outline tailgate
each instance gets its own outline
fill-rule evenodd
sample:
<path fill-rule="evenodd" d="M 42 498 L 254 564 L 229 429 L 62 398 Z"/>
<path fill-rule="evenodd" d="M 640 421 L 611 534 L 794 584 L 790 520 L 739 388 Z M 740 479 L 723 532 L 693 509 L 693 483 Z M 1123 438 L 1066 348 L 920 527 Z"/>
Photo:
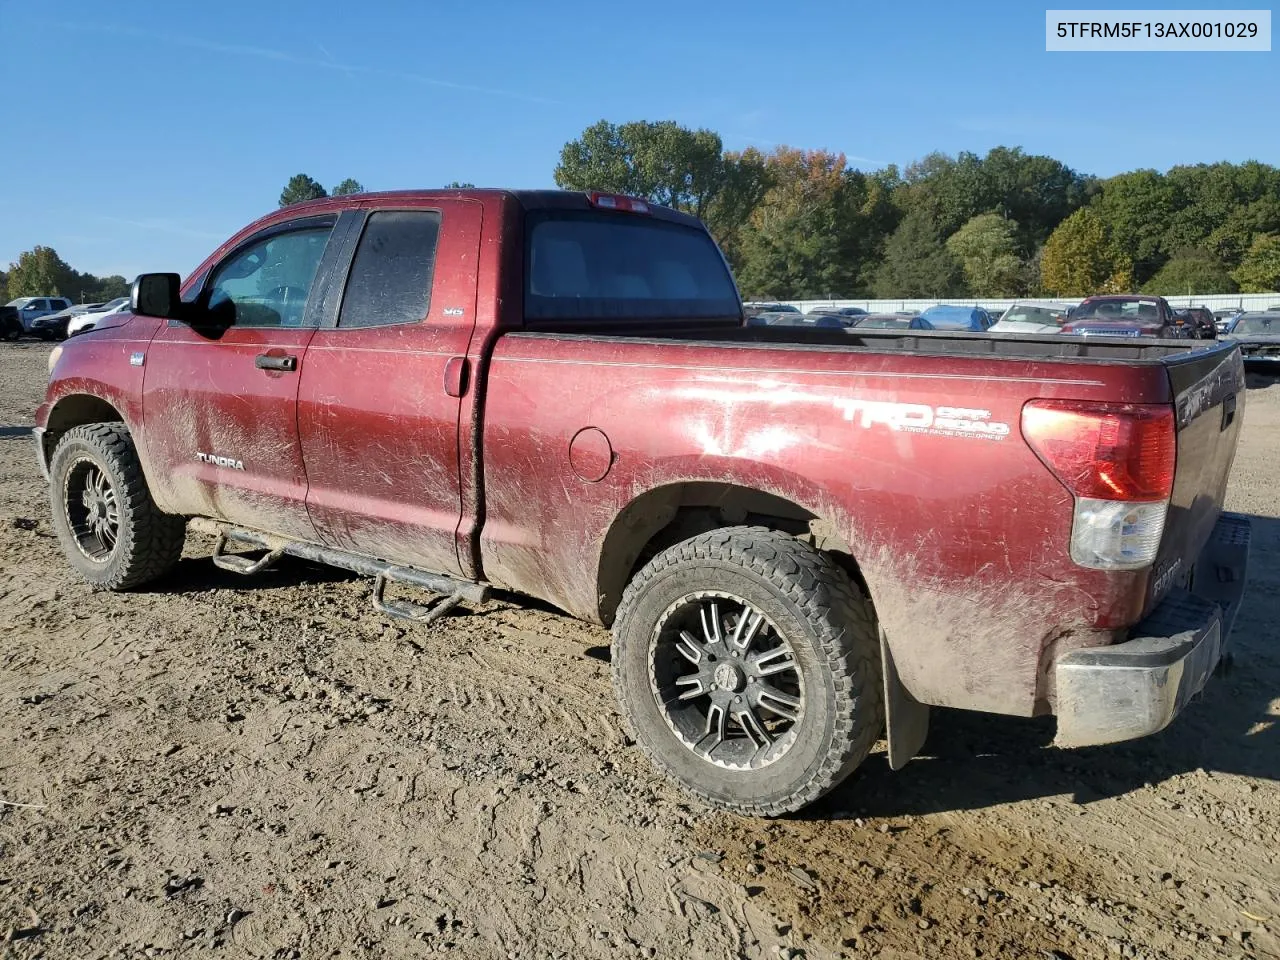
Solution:
<path fill-rule="evenodd" d="M 1173 487 L 1164 535 L 1153 569 L 1146 605 L 1149 611 L 1173 586 L 1186 584 L 1195 561 L 1208 540 L 1223 507 L 1228 477 L 1234 458 L 1245 406 L 1245 383 L 1242 356 L 1234 345 L 1224 345 L 1205 351 L 1198 350 L 1169 357 L 1165 362 L 1175 400 L 1177 431 L 1177 456 Z"/>

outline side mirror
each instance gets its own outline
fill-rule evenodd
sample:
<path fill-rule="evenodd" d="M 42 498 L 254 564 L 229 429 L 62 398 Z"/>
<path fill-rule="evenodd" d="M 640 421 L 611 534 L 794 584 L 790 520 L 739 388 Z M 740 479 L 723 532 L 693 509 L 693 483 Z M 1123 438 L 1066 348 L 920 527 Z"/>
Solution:
<path fill-rule="evenodd" d="M 131 290 L 130 303 L 130 310 L 137 315 L 168 319 L 177 318 L 180 307 L 180 293 L 181 277 L 175 273 L 140 274 L 135 280 Z"/>

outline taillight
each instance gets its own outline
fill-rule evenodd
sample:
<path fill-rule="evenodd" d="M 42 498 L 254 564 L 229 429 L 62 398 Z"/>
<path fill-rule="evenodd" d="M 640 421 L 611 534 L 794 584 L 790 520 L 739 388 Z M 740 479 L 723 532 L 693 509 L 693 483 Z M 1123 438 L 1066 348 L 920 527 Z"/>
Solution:
<path fill-rule="evenodd" d="M 588 194 L 590 203 L 595 207 L 633 213 L 646 214 L 650 212 L 648 203 L 644 199 L 617 194 L 609 194 L 598 192 L 592 192 Z"/>
<path fill-rule="evenodd" d="M 1035 452 L 1076 496 L 1129 501 L 1150 501 L 1167 499 L 1172 489 L 1177 442 L 1172 407 L 1136 405 L 1121 406 L 1069 401 L 1036 400 L 1025 405 L 1022 416 L 1022 433 Z"/>
<path fill-rule="evenodd" d="M 1023 407 L 1022 432 L 1030 447 L 1076 498 L 1071 548 L 1072 559 L 1081 565 L 1101 569 L 1137 569 L 1153 563 L 1162 535 L 1176 462 L 1176 430 L 1172 407 L 1148 405 L 1113 405 L 1074 401 L 1035 400 Z"/>

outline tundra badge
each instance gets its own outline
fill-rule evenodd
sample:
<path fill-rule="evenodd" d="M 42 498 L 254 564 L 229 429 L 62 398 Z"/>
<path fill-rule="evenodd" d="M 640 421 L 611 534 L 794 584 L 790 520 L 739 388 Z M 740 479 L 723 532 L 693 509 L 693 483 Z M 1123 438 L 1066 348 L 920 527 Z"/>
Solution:
<path fill-rule="evenodd" d="M 244 470 L 244 466 L 241 460 L 231 458 L 202 452 L 197 452 L 197 456 L 200 461 L 213 464 L 220 467 L 225 467 L 238 470 Z"/>

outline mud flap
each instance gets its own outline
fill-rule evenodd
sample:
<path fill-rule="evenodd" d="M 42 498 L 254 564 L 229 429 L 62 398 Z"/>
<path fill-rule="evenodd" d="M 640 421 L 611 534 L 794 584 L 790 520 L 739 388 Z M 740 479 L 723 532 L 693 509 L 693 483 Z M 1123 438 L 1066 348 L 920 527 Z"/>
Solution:
<path fill-rule="evenodd" d="M 880 634 L 887 742 L 890 768 L 896 771 L 905 766 L 922 748 L 928 733 L 930 708 L 911 697 L 899 678 L 885 634 L 882 628 Z"/>

